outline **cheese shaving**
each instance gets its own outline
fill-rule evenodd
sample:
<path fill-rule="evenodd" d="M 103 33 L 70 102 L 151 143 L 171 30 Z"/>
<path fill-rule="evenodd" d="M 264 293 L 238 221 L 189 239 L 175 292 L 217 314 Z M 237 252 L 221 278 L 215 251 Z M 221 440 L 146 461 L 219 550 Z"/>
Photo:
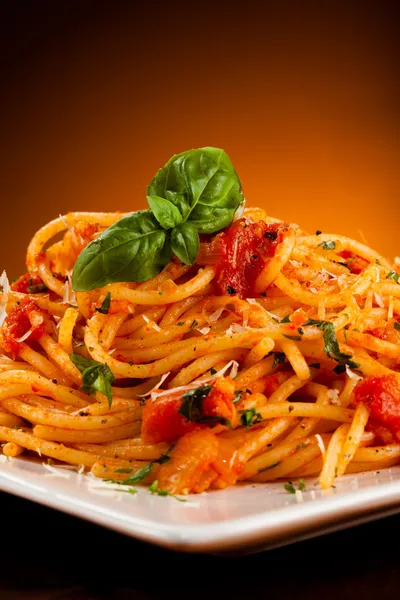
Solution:
<path fill-rule="evenodd" d="M 214 322 L 218 321 L 224 310 L 224 307 L 220 307 L 213 313 L 209 316 L 209 320 L 210 322 Z"/>
<path fill-rule="evenodd" d="M 331 403 L 335 405 L 340 405 L 339 396 L 339 395 L 337 391 L 333 389 L 329 389 L 328 392 L 328 396 Z"/>
<path fill-rule="evenodd" d="M 142 314 L 142 316 L 146 323 L 148 323 L 150 326 L 151 327 L 158 332 L 161 332 L 161 329 L 154 321 L 150 320 L 148 316 L 144 314 Z"/>
<path fill-rule="evenodd" d="M 0 326 L 2 325 L 7 315 L 6 309 L 7 305 L 8 297 L 10 290 L 10 286 L 5 269 L 0 278 L 0 286 L 2 289 L 2 298 L 0 302 Z"/>
<path fill-rule="evenodd" d="M 51 476 L 67 479 L 70 479 L 72 473 L 63 471 L 46 463 L 42 463 L 43 467 L 50 472 Z"/>
<path fill-rule="evenodd" d="M 64 285 L 63 302 L 77 306 L 76 294 L 75 293 L 72 288 L 71 279 L 71 273 L 67 271 Z"/>
<path fill-rule="evenodd" d="M 348 365 L 346 365 L 346 372 L 349 377 L 350 378 L 356 380 L 360 380 L 363 378 L 360 376 L 356 373 L 350 369 Z"/>
<path fill-rule="evenodd" d="M 325 455 L 326 450 L 324 442 L 320 434 L 315 434 L 319 448 L 323 456 Z"/>
<path fill-rule="evenodd" d="M 170 372 L 163 374 L 159 382 L 150 390 L 144 394 L 138 394 L 137 397 L 139 398 L 149 396 L 153 394 L 156 390 L 160 388 L 163 383 L 168 377 L 170 374 Z"/>
<path fill-rule="evenodd" d="M 200 328 L 195 331 L 199 331 L 202 335 L 207 335 L 210 331 L 210 327 L 202 327 L 204 328 Z"/>
<path fill-rule="evenodd" d="M 388 308 L 388 320 L 392 319 L 394 314 L 394 297 L 392 296 L 390 296 Z"/>
<path fill-rule="evenodd" d="M 59 218 L 70 232 L 72 234 L 74 234 L 74 230 L 72 226 L 68 224 L 67 220 L 66 219 L 63 215 L 59 214 Z"/>

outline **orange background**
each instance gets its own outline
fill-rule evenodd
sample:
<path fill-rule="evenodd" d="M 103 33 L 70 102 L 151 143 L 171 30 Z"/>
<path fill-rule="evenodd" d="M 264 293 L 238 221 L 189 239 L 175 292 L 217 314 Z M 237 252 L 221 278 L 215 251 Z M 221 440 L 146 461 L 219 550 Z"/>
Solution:
<path fill-rule="evenodd" d="M 25 248 L 32 234 L 45 222 L 70 210 L 133 210 L 144 206 L 146 185 L 172 154 L 203 145 L 222 146 L 230 155 L 242 181 L 248 203 L 265 207 L 270 214 L 298 223 L 305 229 L 341 232 L 361 240 L 360 229 L 372 246 L 391 256 L 400 253 L 398 238 L 398 128 L 397 75 L 394 16 L 390 12 L 391 3 L 333 3 L 332 9 L 306 3 L 244 3 L 235 10 L 229 2 L 187 4 L 141 6 L 142 2 L 110 2 L 106 10 L 93 3 L 49 3 L 46 10 L 31 2 L 23 12 L 13 8 L 0 15 L 2 28 L 1 161 L 0 191 L 1 205 L 0 257 L 11 278 L 23 270 Z"/>

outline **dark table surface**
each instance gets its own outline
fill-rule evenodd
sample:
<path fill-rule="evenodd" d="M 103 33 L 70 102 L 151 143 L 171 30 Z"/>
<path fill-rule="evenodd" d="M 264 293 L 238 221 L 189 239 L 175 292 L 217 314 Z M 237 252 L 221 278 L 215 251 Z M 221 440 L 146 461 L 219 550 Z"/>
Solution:
<path fill-rule="evenodd" d="M 172 596 L 175 600 L 225 597 L 230 598 L 274 598 L 302 600 L 306 598 L 353 600 L 396 599 L 400 597 L 400 579 L 399 556 L 397 549 L 400 532 L 400 515 L 388 518 L 355 528 L 267 552 L 239 557 L 229 557 L 179 554 L 142 543 L 78 519 L 6 494 L 1 494 L 0 599 L 88 600 L 106 598 L 126 599 L 131 598 L 163 600 Z"/>

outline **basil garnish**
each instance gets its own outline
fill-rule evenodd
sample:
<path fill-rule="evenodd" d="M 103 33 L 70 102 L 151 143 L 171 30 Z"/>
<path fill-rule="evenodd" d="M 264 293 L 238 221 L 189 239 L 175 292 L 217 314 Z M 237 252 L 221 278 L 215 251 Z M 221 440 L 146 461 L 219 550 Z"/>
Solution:
<path fill-rule="evenodd" d="M 212 234 L 230 225 L 237 209 L 244 199 L 240 181 L 228 156 L 222 149 L 207 147 L 187 151 L 172 157 L 163 168 L 158 171 L 147 189 L 147 198 L 150 209 L 137 212 L 122 218 L 107 229 L 88 245 L 79 256 L 72 275 L 72 286 L 75 291 L 88 291 L 111 283 L 136 281 L 141 282 L 154 277 L 164 268 L 174 254 L 186 265 L 194 265 L 199 249 L 199 233 Z"/>

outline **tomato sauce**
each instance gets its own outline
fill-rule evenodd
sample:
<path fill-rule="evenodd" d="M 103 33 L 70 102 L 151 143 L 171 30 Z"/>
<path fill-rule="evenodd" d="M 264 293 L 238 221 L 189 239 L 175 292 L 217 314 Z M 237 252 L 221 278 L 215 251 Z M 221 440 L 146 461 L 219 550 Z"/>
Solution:
<path fill-rule="evenodd" d="M 359 274 L 364 271 L 366 267 L 370 264 L 367 260 L 355 254 L 349 250 L 344 250 L 339 252 L 339 256 L 345 259 L 345 263 L 353 274 Z"/>
<path fill-rule="evenodd" d="M 38 307 L 36 303 L 29 298 L 25 298 L 16 306 L 10 311 L 5 320 L 2 327 L 3 339 L 3 347 L 8 352 L 12 352 L 16 357 L 19 353 L 20 349 L 20 344 L 17 340 L 31 330 L 30 334 L 25 341 L 37 341 L 43 334 L 45 330 L 45 318 L 40 325 L 32 327 L 29 316 L 33 312 L 40 312 L 45 317 L 49 319 L 50 315 Z"/>
<path fill-rule="evenodd" d="M 354 393 L 356 403 L 362 403 L 369 409 L 372 419 L 386 428 L 393 432 L 400 431 L 400 383 L 395 375 L 390 374 L 376 377 L 367 377 L 356 386 Z"/>
<path fill-rule="evenodd" d="M 40 277 L 38 275 L 34 275 L 27 273 L 18 278 L 18 279 L 10 285 L 12 290 L 20 293 L 31 294 L 41 293 L 47 291 L 47 288 Z"/>
<path fill-rule="evenodd" d="M 171 395 L 161 396 L 148 400 L 143 410 L 141 438 L 147 443 L 171 442 L 194 430 L 207 428 L 209 424 L 193 421 L 189 421 L 179 412 L 182 406 L 183 398 L 182 394 L 171 393 Z M 213 383 L 213 388 L 202 404 L 202 414 L 206 417 L 222 417 L 231 420 L 236 413 L 233 401 L 235 397 L 233 381 L 229 378 L 220 378 Z"/>
<path fill-rule="evenodd" d="M 255 293 L 254 289 L 256 280 L 268 260 L 275 255 L 276 247 L 282 242 L 284 227 L 280 224 L 268 224 L 263 221 L 249 223 L 243 218 L 237 221 L 222 233 L 216 236 L 214 240 L 203 248 L 198 258 L 199 264 L 214 264 L 217 271 L 216 279 L 218 291 L 221 295 L 236 295 L 241 298 L 254 297 Z"/>

